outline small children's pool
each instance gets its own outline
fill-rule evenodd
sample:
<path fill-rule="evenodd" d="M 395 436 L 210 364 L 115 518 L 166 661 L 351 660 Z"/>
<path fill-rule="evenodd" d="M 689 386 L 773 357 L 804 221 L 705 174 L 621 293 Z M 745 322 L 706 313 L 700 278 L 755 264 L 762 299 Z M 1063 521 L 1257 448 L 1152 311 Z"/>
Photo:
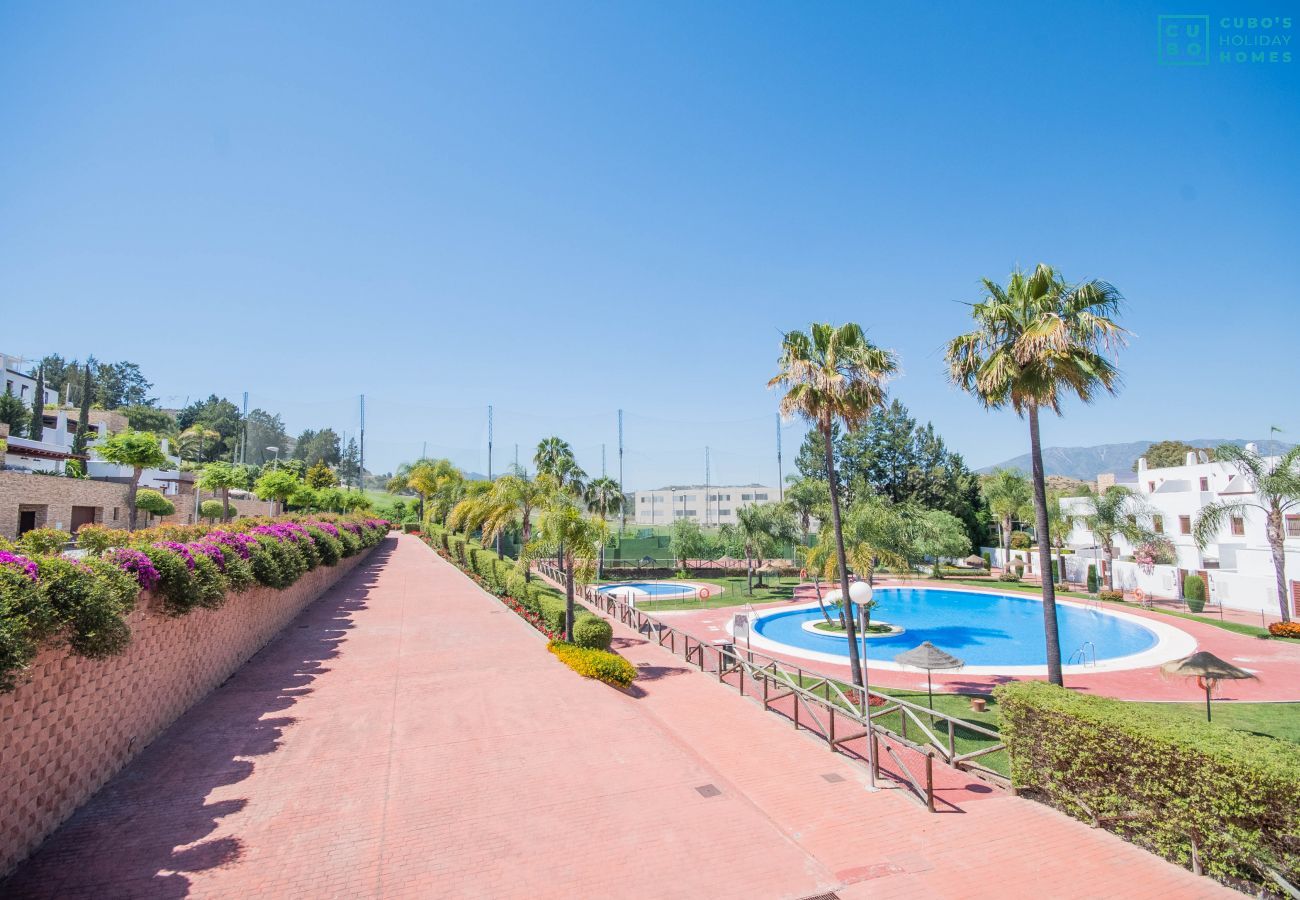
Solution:
<path fill-rule="evenodd" d="M 875 589 L 872 617 L 903 628 L 903 633 L 859 639 L 869 662 L 887 668 L 900 668 L 893 661 L 896 655 L 927 641 L 963 660 L 969 673 L 1033 674 L 1046 666 L 1042 601 L 1036 597 L 934 588 L 888 587 Z M 1078 671 L 1123 669 L 1152 665 L 1195 652 L 1195 640 L 1177 628 L 1129 614 L 1058 600 L 1057 615 L 1063 663 L 1079 666 Z M 803 625 L 823 619 L 817 604 L 759 614 L 753 625 L 753 646 L 831 662 L 848 662 L 848 645 L 845 636 L 806 630 Z"/>
<path fill-rule="evenodd" d="M 682 582 L 637 581 L 611 584 L 597 588 L 598 592 L 636 600 L 656 600 L 698 598 L 702 588 L 716 596 L 722 590 L 714 586 Z"/>

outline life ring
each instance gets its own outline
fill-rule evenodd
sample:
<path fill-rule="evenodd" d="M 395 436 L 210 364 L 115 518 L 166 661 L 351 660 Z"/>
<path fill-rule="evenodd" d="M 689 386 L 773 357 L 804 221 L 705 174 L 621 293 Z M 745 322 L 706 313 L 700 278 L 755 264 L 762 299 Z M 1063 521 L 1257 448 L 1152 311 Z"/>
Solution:
<path fill-rule="evenodd" d="M 1146 598 L 1145 592 L 1141 588 L 1137 588 L 1134 593 L 1135 599 L 1139 602 L 1143 602 Z"/>
<path fill-rule="evenodd" d="M 710 590 L 706 587 L 701 587 L 698 591 L 699 599 L 702 601 L 707 600 L 710 596 Z"/>
<path fill-rule="evenodd" d="M 805 580 L 808 576 L 808 572 L 806 568 L 800 569 L 800 576 L 801 580 Z"/>

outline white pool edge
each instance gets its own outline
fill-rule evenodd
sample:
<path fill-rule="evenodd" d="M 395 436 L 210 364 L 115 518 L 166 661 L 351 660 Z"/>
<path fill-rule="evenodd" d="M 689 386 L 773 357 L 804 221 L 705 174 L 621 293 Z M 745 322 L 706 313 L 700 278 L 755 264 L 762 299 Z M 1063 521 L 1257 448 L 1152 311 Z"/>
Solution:
<path fill-rule="evenodd" d="M 1142 617 L 1120 610 L 1100 609 L 1094 605 L 1068 599 L 1057 599 L 1057 605 L 1074 607 L 1128 621 L 1155 633 L 1157 641 L 1154 646 L 1138 653 L 1100 660 L 1094 665 L 1062 665 L 1063 673 L 1076 675 L 1130 670 L 1151 667 L 1192 654 L 1197 649 L 1197 641 L 1189 634 L 1171 625 Z M 805 649 L 771 640 L 751 630 L 749 645 L 756 650 L 847 666 L 848 656 Z M 1048 668 L 1044 665 L 966 665 L 953 673 L 985 675 L 1045 676 Z M 974 595 L 989 594 L 1041 602 L 1041 598 L 999 593 L 995 591 L 967 591 L 960 588 L 937 586 L 907 586 L 917 590 L 937 589 Z M 820 605 L 815 602 L 784 607 L 754 614 L 753 619 L 757 620 L 797 610 L 816 609 Z M 916 668 L 903 666 L 891 661 L 868 659 L 869 669 L 900 672 L 917 672 Z M 734 637 L 734 622 L 726 623 L 726 631 Z"/>

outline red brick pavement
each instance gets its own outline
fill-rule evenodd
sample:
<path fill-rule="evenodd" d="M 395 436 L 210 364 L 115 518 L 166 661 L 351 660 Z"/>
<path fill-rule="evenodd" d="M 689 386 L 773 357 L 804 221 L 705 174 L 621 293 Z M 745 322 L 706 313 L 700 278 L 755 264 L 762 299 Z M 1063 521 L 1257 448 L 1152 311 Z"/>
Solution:
<path fill-rule="evenodd" d="M 457 897 L 798 898 L 834 889 L 843 897 L 1230 897 L 1222 888 L 1032 802 L 999 795 L 946 814 L 929 815 L 895 790 L 868 794 L 861 769 L 667 654 L 621 633 L 629 657 L 646 664 L 635 691 L 626 694 L 578 677 L 547 654 L 539 635 L 411 536 L 391 539 L 391 550 L 328 593 L 225 685 L 188 712 L 78 813 L 2 887 L 12 897 Z"/>

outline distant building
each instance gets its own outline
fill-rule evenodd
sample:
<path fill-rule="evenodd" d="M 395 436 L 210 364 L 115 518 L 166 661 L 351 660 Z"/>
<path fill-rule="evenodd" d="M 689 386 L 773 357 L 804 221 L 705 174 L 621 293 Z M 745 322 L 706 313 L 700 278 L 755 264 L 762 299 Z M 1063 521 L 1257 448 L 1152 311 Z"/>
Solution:
<path fill-rule="evenodd" d="M 779 502 L 781 495 L 779 488 L 755 484 L 748 485 L 716 486 L 693 485 L 669 486 L 655 490 L 636 491 L 631 496 L 635 525 L 669 525 L 677 519 L 688 519 L 703 525 L 737 524 L 737 510 L 750 505 Z"/>

